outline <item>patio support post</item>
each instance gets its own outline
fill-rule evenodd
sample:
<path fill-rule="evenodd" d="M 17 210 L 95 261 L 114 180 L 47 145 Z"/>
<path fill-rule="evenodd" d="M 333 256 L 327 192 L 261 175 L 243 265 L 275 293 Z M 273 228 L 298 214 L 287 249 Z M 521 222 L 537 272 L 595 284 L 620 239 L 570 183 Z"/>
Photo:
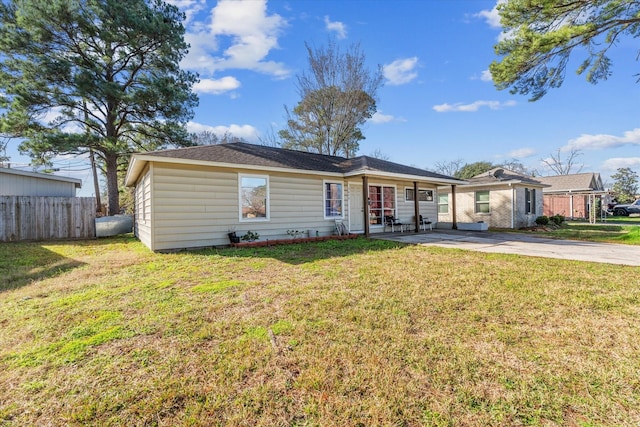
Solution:
<path fill-rule="evenodd" d="M 414 215 L 415 221 L 414 225 L 415 227 L 415 233 L 419 232 L 419 214 L 420 216 L 419 207 L 418 186 L 418 182 L 414 180 L 413 184 L 414 190 L 414 211 L 415 217 Z"/>
<path fill-rule="evenodd" d="M 363 202 L 364 210 L 363 208 L 364 219 L 364 223 L 365 237 L 370 237 L 370 232 L 369 201 L 368 178 L 365 174 L 363 177 Z"/>
<path fill-rule="evenodd" d="M 452 229 L 457 229 L 456 206 L 456 185 L 452 184 L 451 187 L 451 193 L 452 201 L 451 199 L 452 217 Z"/>

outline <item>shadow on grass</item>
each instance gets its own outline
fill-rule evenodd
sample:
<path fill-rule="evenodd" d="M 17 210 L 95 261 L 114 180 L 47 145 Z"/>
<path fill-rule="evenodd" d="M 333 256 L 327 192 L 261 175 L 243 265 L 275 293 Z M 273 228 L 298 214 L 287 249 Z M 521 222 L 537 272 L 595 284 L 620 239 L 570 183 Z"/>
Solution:
<path fill-rule="evenodd" d="M 83 263 L 60 255 L 41 246 L 41 243 L 2 243 L 0 246 L 0 293 L 12 289 L 16 289 L 29 284 L 33 281 L 56 276 L 65 272 L 83 265 Z"/>
<path fill-rule="evenodd" d="M 206 249 L 198 252 L 203 254 L 212 253 L 223 256 L 249 258 L 268 258 L 295 265 L 326 259 L 336 258 L 376 251 L 383 251 L 406 246 L 409 244 L 382 240 L 374 240 L 360 237 L 356 239 L 324 241 L 320 242 L 298 243 L 251 248 Z"/>

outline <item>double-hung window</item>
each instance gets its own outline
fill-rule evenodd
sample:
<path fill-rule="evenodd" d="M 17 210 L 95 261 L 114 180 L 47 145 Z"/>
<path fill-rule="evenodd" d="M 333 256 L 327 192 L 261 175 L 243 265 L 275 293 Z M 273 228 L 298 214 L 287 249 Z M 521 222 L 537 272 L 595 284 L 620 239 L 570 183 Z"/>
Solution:
<path fill-rule="evenodd" d="M 444 214 L 448 213 L 448 196 L 447 192 L 442 194 L 438 194 L 437 200 L 438 212 L 438 213 L 442 213 Z"/>
<path fill-rule="evenodd" d="M 490 213 L 490 203 L 489 205 L 490 197 L 490 191 L 475 191 L 475 213 Z"/>
<path fill-rule="evenodd" d="M 343 183 L 339 182 L 330 182 L 324 181 L 324 218 L 343 218 Z"/>
<path fill-rule="evenodd" d="M 269 220 L 269 180 L 268 176 L 260 175 L 249 175 L 241 174 L 239 177 L 239 193 L 240 221 L 265 221 Z"/>

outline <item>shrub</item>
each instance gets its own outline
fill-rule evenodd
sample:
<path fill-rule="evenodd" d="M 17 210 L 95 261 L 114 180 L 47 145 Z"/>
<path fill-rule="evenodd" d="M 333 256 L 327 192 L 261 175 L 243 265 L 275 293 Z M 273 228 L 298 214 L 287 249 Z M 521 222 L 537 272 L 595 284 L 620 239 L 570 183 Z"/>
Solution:
<path fill-rule="evenodd" d="M 535 221 L 537 225 L 542 225 L 542 226 L 550 224 L 549 223 L 549 219 L 547 216 L 543 215 L 538 217 L 537 217 Z"/>
<path fill-rule="evenodd" d="M 551 222 L 553 222 L 555 225 L 559 226 L 565 221 L 565 217 L 559 214 L 555 214 L 557 215 L 552 216 L 549 218 Z"/>

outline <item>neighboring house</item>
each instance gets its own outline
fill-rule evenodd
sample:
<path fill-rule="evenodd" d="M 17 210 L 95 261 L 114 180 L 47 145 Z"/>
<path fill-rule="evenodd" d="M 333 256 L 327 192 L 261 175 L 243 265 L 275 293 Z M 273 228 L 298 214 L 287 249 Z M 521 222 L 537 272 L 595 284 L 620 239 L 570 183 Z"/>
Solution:
<path fill-rule="evenodd" d="M 135 234 L 142 242 L 154 251 L 225 245 L 229 244 L 227 233 L 235 230 L 239 236 L 249 231 L 260 233 L 260 240 L 288 238 L 287 230 L 307 231 L 324 236 L 335 233 L 336 221 L 342 222 L 350 232 L 366 234 L 384 232 L 384 215 L 393 215 L 406 224 L 415 224 L 417 215 L 431 218 L 434 222 L 437 217 L 437 187 L 443 185 L 456 186 L 465 182 L 451 177 L 366 156 L 350 159 L 244 143 L 230 143 L 133 154 L 124 183 L 135 188 Z"/>
<path fill-rule="evenodd" d="M 81 188 L 82 181 L 77 179 L 46 174 L 23 171 L 7 168 L 0 168 L 0 195 L 5 196 L 38 196 L 61 197 L 76 197 L 76 189 Z"/>
<path fill-rule="evenodd" d="M 562 175 L 536 178 L 541 182 L 549 186 L 544 189 L 544 215 L 551 216 L 558 214 L 565 216 L 567 218 L 589 218 L 592 207 L 595 203 L 596 198 L 601 197 L 607 193 L 605 190 L 599 173 L 580 173 L 578 174 Z"/>
<path fill-rule="evenodd" d="M 469 179 L 468 184 L 455 187 L 455 208 L 457 219 L 462 229 L 462 223 L 473 223 L 484 222 L 490 227 L 515 229 L 535 225 L 535 219 L 542 214 L 543 206 L 542 190 L 545 185 L 531 177 L 501 168 L 495 168 L 489 171 Z M 451 211 L 446 208 L 450 203 L 452 196 L 452 192 L 443 187 L 438 190 L 438 205 L 439 209 L 438 220 L 441 227 L 450 226 L 452 221 Z"/>

